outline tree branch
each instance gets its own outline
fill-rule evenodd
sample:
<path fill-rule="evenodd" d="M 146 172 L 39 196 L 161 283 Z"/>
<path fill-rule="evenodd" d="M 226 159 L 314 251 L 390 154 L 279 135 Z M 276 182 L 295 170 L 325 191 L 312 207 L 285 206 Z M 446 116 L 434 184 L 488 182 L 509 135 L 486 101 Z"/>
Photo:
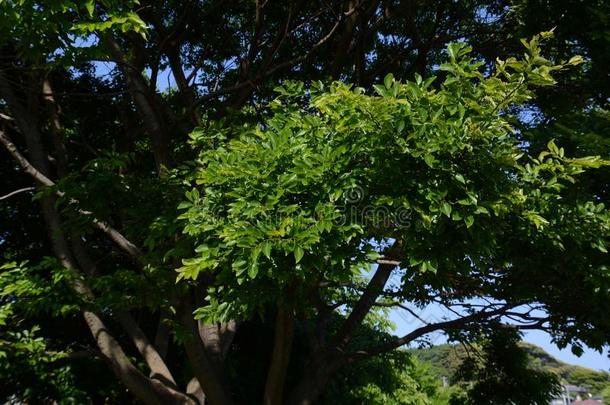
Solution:
<path fill-rule="evenodd" d="M 82 214 L 92 218 L 93 225 L 105 233 L 125 252 L 134 259 L 142 263 L 144 254 L 135 244 L 130 241 L 118 231 L 105 222 L 95 218 L 91 212 L 80 209 L 76 210 Z M 0 141 L 7 150 L 26 172 L 36 180 L 41 185 L 49 187 L 55 186 L 56 184 L 32 165 L 18 150 L 6 134 L 0 130 Z M 56 194 L 61 197 L 65 196 L 64 192 L 57 190 Z M 78 201 L 71 199 L 72 203 L 78 204 Z"/>
<path fill-rule="evenodd" d="M 353 333 L 360 325 L 375 303 L 377 298 L 384 288 L 392 272 L 398 266 L 394 262 L 377 265 L 378 267 L 358 301 L 342 326 L 332 340 L 331 347 L 341 350 L 349 341 Z M 394 253 L 401 247 L 397 241 L 389 250 L 389 255 L 394 257 Z"/>
<path fill-rule="evenodd" d="M 119 321 L 122 326 L 131 338 L 134 344 L 146 362 L 150 370 L 150 377 L 161 381 L 166 385 L 177 388 L 176 383 L 170 371 L 162 358 L 155 348 L 150 342 L 131 315 L 126 311 L 118 311 L 115 316 Z"/>
<path fill-rule="evenodd" d="M 119 344 L 109 332 L 101 319 L 97 314 L 86 307 L 81 307 L 81 313 L 101 353 L 110 364 L 117 377 L 141 400 L 147 404 L 195 404 L 189 397 L 163 384 L 159 381 L 149 379 L 140 372 L 126 355 Z M 0 131 L 0 139 L 7 149 L 20 164 L 42 184 L 51 182 L 47 176 L 49 170 L 40 133 L 33 119 L 15 95 L 0 71 L 0 92 L 7 101 L 16 118 L 20 128 L 24 133 L 35 167 L 24 158 L 3 131 Z M 42 199 L 42 212 L 54 252 L 60 263 L 74 275 L 71 285 L 73 292 L 89 301 L 94 298 L 93 293 L 83 280 L 79 270 L 75 263 L 66 239 L 62 231 L 62 224 L 54 203 L 54 197 L 46 194 Z"/>
<path fill-rule="evenodd" d="M 185 339 L 183 343 L 186 353 L 194 373 L 206 396 L 212 404 L 216 404 L 231 405 L 233 402 L 228 391 L 222 381 L 215 366 L 215 362 L 211 359 L 205 348 L 201 339 L 197 338 L 199 334 L 197 324 L 192 315 L 192 299 L 188 296 L 183 299 L 179 309 L 178 319 L 190 336 Z"/>
<path fill-rule="evenodd" d="M 287 67 L 295 65 L 308 59 L 319 48 L 333 36 L 339 26 L 340 26 L 341 20 L 332 27 L 330 31 L 315 44 L 310 49 L 307 53 L 278 64 L 271 68 L 266 70 L 254 78 L 220 90 L 212 92 L 201 98 L 198 102 L 203 103 L 221 96 L 227 94 L 231 93 L 246 87 L 251 86 L 255 83 L 274 74 L 278 71 Z"/>
<path fill-rule="evenodd" d="M 151 138 L 153 146 L 153 152 L 156 161 L 158 173 L 161 173 L 162 166 L 170 167 L 170 163 L 167 128 L 164 121 L 157 110 L 155 101 L 156 91 L 151 92 L 141 74 L 127 59 L 116 40 L 110 36 L 106 36 L 104 39 L 115 61 L 119 64 L 128 84 L 132 98 Z"/>
<path fill-rule="evenodd" d="M 24 188 L 18 189 L 7 194 L 2 196 L 0 196 L 0 200 L 8 199 L 9 198 L 20 193 L 35 190 L 35 188 L 33 187 L 26 187 Z"/>
<path fill-rule="evenodd" d="M 502 314 L 509 309 L 517 305 L 506 304 L 499 308 L 488 311 L 482 311 L 465 316 L 460 318 L 442 322 L 428 324 L 412 331 L 402 337 L 370 349 L 358 351 L 348 357 L 346 361 L 350 363 L 360 359 L 387 352 L 409 343 L 431 332 L 442 330 L 460 328 L 467 324 L 472 322 L 491 318 Z"/>

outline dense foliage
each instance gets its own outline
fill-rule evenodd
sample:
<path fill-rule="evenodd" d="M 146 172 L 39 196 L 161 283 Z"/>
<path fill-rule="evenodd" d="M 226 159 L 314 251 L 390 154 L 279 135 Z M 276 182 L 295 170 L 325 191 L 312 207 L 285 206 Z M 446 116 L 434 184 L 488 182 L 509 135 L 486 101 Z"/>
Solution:
<path fill-rule="evenodd" d="M 555 376 L 560 383 L 574 385 L 585 388 L 594 396 L 603 396 L 610 386 L 610 373 L 565 363 L 558 360 L 539 347 L 523 342 L 518 344 L 522 351 L 521 353 L 515 351 L 514 347 L 507 350 L 506 345 L 501 345 L 502 340 L 497 339 L 478 342 L 467 346 L 461 345 L 444 344 L 426 348 L 412 350 L 412 354 L 421 362 L 429 365 L 429 372 L 438 378 L 445 377 L 451 384 L 459 386 L 463 389 L 456 392 L 455 399 L 468 398 L 464 390 L 470 383 L 474 387 L 479 378 L 475 375 L 468 374 L 474 372 L 486 372 L 485 360 L 496 350 L 494 346 L 501 349 L 497 355 L 506 356 L 509 360 L 500 362 L 500 367 L 519 364 L 537 372 L 549 373 Z M 521 395 L 521 390 L 511 391 L 507 389 L 504 393 Z M 494 385 L 493 394 L 499 394 L 503 393 Z M 507 379 L 515 378 L 515 373 L 511 372 Z M 470 389 L 477 396 L 481 391 Z M 498 377 L 500 373 L 493 373 L 491 377 Z M 532 397 L 539 393 L 538 389 L 535 389 Z M 523 361 L 524 352 L 527 356 L 527 361 Z M 486 353 L 483 357 L 480 353 Z"/>
<path fill-rule="evenodd" d="M 608 5 L 601 1 L 387 1 L 129 1 L 11 0 L 0 2 L 0 244 L 0 394 L 3 400 L 85 402 L 308 404 L 338 396 L 346 401 L 420 403 L 447 399 L 427 371 L 398 347 L 423 341 L 436 330 L 461 343 L 496 341 L 502 328 L 546 330 L 560 346 L 601 348 L 608 345 L 610 304 L 608 178 Z M 486 362 L 505 365 L 505 378 L 519 381 L 524 363 L 513 344 L 508 358 L 488 344 Z M 404 311 L 414 318 L 404 336 L 388 334 L 388 311 Z M 498 381 L 482 368 L 469 377 L 479 382 L 477 393 L 493 394 Z M 445 315 L 425 318 L 425 307 L 439 307 Z M 534 385 L 531 394 L 546 397 L 550 389 Z"/>
<path fill-rule="evenodd" d="M 458 368 L 455 377 L 471 384 L 467 389 L 467 403 L 480 404 L 492 403 L 497 404 L 523 403 L 542 404 L 548 403 L 550 398 L 559 396 L 561 390 L 557 376 L 547 371 L 535 370 L 529 366 L 527 356 L 517 344 L 519 340 L 519 335 L 513 331 L 502 330 L 494 332 L 482 345 L 482 358 L 467 357 Z"/>

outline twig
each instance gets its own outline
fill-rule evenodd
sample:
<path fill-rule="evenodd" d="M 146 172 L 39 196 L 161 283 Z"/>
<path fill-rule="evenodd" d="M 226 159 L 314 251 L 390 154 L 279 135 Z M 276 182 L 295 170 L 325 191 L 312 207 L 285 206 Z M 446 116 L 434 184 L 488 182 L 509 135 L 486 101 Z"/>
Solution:
<path fill-rule="evenodd" d="M 33 187 L 24 187 L 26 188 L 22 188 L 9 193 L 3 196 L 0 196 L 0 200 L 2 200 L 10 198 L 10 197 L 23 192 L 35 190 L 35 188 Z"/>

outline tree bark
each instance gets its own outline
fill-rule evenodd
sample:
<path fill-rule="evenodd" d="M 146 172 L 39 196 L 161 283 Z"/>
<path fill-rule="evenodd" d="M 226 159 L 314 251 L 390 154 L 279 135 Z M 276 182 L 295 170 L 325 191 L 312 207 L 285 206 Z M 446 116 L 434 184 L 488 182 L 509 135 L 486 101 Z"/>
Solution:
<path fill-rule="evenodd" d="M 170 329 L 166 322 L 170 320 L 172 315 L 169 310 L 161 309 L 159 316 L 159 320 L 154 340 L 154 345 L 160 355 L 164 360 L 167 355 L 169 345 L 170 335 Z"/>
<path fill-rule="evenodd" d="M 339 79 L 343 69 L 345 66 L 345 60 L 350 49 L 350 45 L 354 38 L 354 32 L 356 27 L 360 11 L 356 9 L 362 6 L 360 0 L 352 0 L 348 2 L 348 8 L 347 13 L 350 13 L 344 23 L 343 31 L 337 42 L 331 69 L 331 77 L 335 80 Z"/>
<path fill-rule="evenodd" d="M 306 365 L 302 377 L 297 385 L 293 390 L 287 402 L 286 403 L 290 405 L 310 405 L 315 404 L 317 399 L 321 394 L 329 379 L 338 367 L 333 364 L 333 360 L 330 355 L 327 357 L 320 352 L 318 356 L 315 357 L 313 361 Z"/>
<path fill-rule="evenodd" d="M 191 398 L 183 394 L 168 387 L 159 381 L 149 379 L 140 372 L 131 362 L 127 357 L 116 340 L 112 337 L 99 317 L 93 312 L 86 310 L 82 310 L 83 316 L 89 328 L 98 347 L 105 358 L 111 365 L 115 373 L 120 379 L 134 394 L 134 395 L 147 404 L 183 404 L 196 405 L 196 402 Z"/>
<path fill-rule="evenodd" d="M 283 304 L 279 304 L 276 317 L 274 343 L 271 362 L 267 377 L 264 395 L 264 405 L 281 405 L 283 402 L 283 393 L 288 366 L 291 352 L 294 333 L 294 313 L 293 309 Z"/>
<path fill-rule="evenodd" d="M 188 333 L 188 337 L 183 343 L 186 353 L 195 375 L 205 394 L 207 403 L 208 400 L 211 405 L 231 405 L 233 402 L 226 384 L 224 383 L 224 379 L 218 369 L 218 365 L 209 354 L 199 336 L 198 326 L 192 314 L 192 300 L 186 296 L 179 310 L 179 321 Z"/>
<path fill-rule="evenodd" d="M 396 265 L 392 264 L 379 264 L 375 273 L 369 282 L 364 292 L 339 330 L 332 340 L 331 346 L 340 349 L 346 346 L 349 342 L 353 334 L 360 325 L 370 310 L 379 295 L 382 291 Z"/>
<path fill-rule="evenodd" d="M 189 85 L 184 74 L 180 60 L 179 54 L 179 50 L 173 48 L 168 50 L 167 54 L 171 69 L 185 106 L 188 110 L 188 115 L 194 126 L 200 126 L 202 122 L 201 119 L 201 114 L 195 100 L 193 89 Z"/>
<path fill-rule="evenodd" d="M 142 357 L 143 357 L 150 370 L 150 377 L 161 381 L 166 385 L 172 387 L 176 387 L 176 383 L 170 371 L 162 358 L 155 348 L 150 342 L 131 315 L 125 311 L 118 311 L 115 316 L 121 324 L 124 330 L 128 333 Z"/>
<path fill-rule="evenodd" d="M 49 78 L 45 76 L 42 86 L 43 98 L 46 104 L 49 115 L 54 146 L 57 172 L 58 177 L 62 177 L 67 174 L 68 166 L 68 161 L 67 150 L 64 142 L 63 141 L 63 132 L 60 120 L 60 111 L 55 99 L 53 90 Z"/>

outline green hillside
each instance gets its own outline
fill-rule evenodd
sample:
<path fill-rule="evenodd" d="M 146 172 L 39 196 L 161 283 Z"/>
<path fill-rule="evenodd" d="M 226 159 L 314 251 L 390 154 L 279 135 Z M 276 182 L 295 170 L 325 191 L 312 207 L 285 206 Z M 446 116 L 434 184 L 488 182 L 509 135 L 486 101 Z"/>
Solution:
<path fill-rule="evenodd" d="M 605 390 L 610 390 L 610 373 L 603 371 L 598 371 L 584 367 L 565 363 L 553 357 L 543 349 L 530 343 L 522 342 L 521 346 L 528 355 L 532 368 L 551 372 L 560 376 L 563 382 L 590 388 L 592 394 L 599 394 Z M 427 348 L 411 350 L 420 361 L 429 364 L 432 372 L 439 378 L 446 377 L 451 381 L 454 374 L 462 361 L 470 355 L 475 356 L 478 349 L 476 346 L 466 347 L 462 345 L 444 344 Z"/>

